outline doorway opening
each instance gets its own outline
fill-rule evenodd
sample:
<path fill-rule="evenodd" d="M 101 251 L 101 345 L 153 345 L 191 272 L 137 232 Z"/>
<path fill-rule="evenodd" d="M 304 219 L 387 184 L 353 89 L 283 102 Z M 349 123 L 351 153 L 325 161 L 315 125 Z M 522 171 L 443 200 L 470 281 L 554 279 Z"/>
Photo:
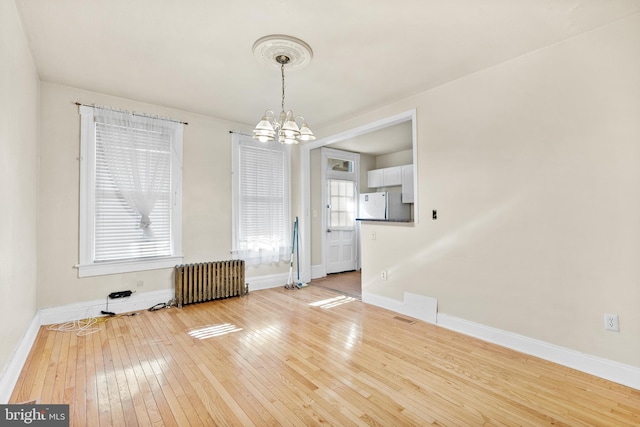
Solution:
<path fill-rule="evenodd" d="M 343 250 L 346 244 L 344 240 L 328 236 L 334 233 L 332 217 L 339 223 L 340 214 L 344 218 L 349 216 L 348 209 L 344 210 L 347 200 L 336 200 L 332 206 L 327 198 L 331 192 L 330 181 L 336 185 L 337 195 L 342 191 L 346 194 L 349 186 L 341 182 L 347 180 L 343 176 L 331 176 L 333 172 L 345 174 L 354 166 L 343 158 L 344 155 L 321 157 L 321 147 L 358 156 L 364 154 L 369 160 L 358 159 L 358 170 L 354 172 L 355 191 L 354 208 L 357 216 L 358 193 L 374 191 L 367 184 L 367 171 L 376 168 L 375 159 L 380 155 L 379 150 L 388 150 L 384 154 L 396 151 L 409 151 L 409 157 L 417 170 L 416 135 L 416 110 L 410 110 L 333 136 L 300 146 L 301 176 L 301 205 L 302 219 L 300 227 L 301 247 L 301 276 L 303 281 L 310 282 L 327 277 L 326 281 L 337 281 L 342 273 L 333 274 L 331 263 L 340 261 L 347 252 Z M 361 267 L 360 251 L 359 221 L 355 221 L 354 232 L 356 237 L 354 248 L 355 252 L 355 272 L 352 276 L 360 278 L 359 271 Z M 342 240 L 342 250 L 335 249 L 329 250 L 329 245 L 332 240 Z M 412 206 L 416 223 L 418 216 L 418 201 L 416 196 Z M 414 186 L 412 191 L 417 194 L 417 172 L 413 177 Z M 397 138 L 396 131 L 401 128 L 406 138 Z M 379 154 L 372 154 L 372 150 L 377 150 Z M 335 271 L 346 271 L 342 267 Z M 405 145 L 399 146 L 400 142 Z"/>

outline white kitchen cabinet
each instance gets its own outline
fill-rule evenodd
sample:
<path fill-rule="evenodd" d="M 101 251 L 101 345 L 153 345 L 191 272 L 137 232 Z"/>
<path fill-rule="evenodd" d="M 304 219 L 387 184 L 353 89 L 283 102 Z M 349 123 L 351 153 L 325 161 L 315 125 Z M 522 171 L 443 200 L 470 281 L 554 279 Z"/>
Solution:
<path fill-rule="evenodd" d="M 373 170 L 369 170 L 368 173 L 368 187 L 371 188 L 375 188 L 384 187 L 384 176 L 383 169 L 375 169 Z"/>
<path fill-rule="evenodd" d="M 394 167 L 382 168 L 383 174 L 384 187 L 396 186 L 400 186 L 402 183 L 402 166 L 398 166 Z"/>
<path fill-rule="evenodd" d="M 412 163 L 408 165 L 404 165 L 400 168 L 402 168 L 402 183 L 401 181 L 402 189 L 402 203 L 414 203 L 414 167 Z"/>
<path fill-rule="evenodd" d="M 402 185 L 402 166 L 398 166 L 396 167 L 391 167 L 379 169 L 372 170 L 368 171 L 368 188 L 374 188 L 398 186 Z"/>

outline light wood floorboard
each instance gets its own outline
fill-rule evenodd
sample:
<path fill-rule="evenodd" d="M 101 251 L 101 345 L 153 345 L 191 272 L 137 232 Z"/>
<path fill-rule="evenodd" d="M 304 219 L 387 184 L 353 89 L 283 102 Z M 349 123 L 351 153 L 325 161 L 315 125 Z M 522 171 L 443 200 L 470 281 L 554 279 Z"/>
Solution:
<path fill-rule="evenodd" d="M 332 274 L 316 279 L 310 280 L 309 285 L 316 286 L 335 291 L 343 294 L 361 299 L 361 270 L 353 271 Z"/>
<path fill-rule="evenodd" d="M 494 425 L 499 426 L 640 426 L 640 395 L 639 391 L 419 321 L 410 324 L 394 317 L 398 314 L 363 303 L 357 299 L 315 286 L 292 290 L 274 289 L 255 291 L 244 297 L 113 318 L 97 324 L 98 332 L 84 336 L 41 328 L 12 396 L 10 403 L 36 400 L 40 403 L 69 403 L 71 425 L 80 426 L 276 426 L 283 425 L 392 426 L 417 425 L 464 426 Z"/>

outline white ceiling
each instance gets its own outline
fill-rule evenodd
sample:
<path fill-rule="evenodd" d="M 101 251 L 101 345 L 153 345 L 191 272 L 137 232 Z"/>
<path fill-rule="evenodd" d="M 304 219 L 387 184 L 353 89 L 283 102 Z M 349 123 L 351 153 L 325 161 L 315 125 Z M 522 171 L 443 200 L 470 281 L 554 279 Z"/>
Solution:
<path fill-rule="evenodd" d="M 252 125 L 259 119 L 265 109 L 280 109 L 280 72 L 260 63 L 252 54 L 252 45 L 260 37 L 271 34 L 285 34 L 301 38 L 312 46 L 314 57 L 309 67 L 287 73 L 286 106 L 305 116 L 312 129 L 439 85 L 590 30 L 640 11 L 640 0 L 276 0 L 259 2 L 254 0 L 16 0 L 26 35 L 42 80 L 193 112 Z"/>

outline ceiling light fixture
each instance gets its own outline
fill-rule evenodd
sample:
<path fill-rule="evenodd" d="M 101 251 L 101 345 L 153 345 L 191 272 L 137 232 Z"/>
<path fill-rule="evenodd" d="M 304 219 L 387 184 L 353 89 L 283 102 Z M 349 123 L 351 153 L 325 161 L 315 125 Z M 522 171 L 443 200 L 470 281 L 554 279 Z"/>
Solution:
<path fill-rule="evenodd" d="M 254 55 L 263 62 L 280 68 L 282 81 L 281 112 L 277 117 L 272 110 L 267 110 L 253 131 L 253 137 L 262 142 L 269 142 L 277 138 L 280 143 L 287 144 L 296 144 L 301 141 L 312 141 L 316 138 L 302 116 L 296 116 L 292 110 L 285 111 L 285 65 L 290 69 L 298 69 L 308 65 L 313 55 L 310 46 L 303 41 L 294 37 L 283 35 L 269 35 L 261 38 L 254 43 L 253 48 Z M 296 123 L 297 119 L 301 121 L 301 127 Z"/>

